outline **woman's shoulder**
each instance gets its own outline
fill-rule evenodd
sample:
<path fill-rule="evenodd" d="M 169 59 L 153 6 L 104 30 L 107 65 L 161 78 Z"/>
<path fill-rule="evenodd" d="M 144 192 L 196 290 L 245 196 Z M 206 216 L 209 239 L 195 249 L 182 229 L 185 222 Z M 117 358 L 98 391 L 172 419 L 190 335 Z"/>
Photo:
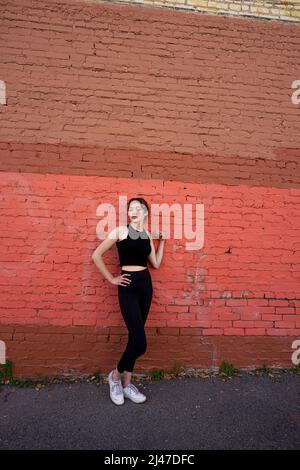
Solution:
<path fill-rule="evenodd" d="M 119 226 L 118 226 L 114 229 L 116 238 L 118 239 L 117 242 L 117 243 L 127 238 L 128 232 L 128 227 L 125 225 L 121 225 Z"/>

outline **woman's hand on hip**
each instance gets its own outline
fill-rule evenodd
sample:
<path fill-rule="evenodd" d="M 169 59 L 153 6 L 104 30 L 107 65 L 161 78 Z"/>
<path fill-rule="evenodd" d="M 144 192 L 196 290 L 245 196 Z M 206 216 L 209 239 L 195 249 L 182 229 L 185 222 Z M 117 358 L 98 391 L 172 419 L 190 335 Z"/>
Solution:
<path fill-rule="evenodd" d="M 115 285 L 119 285 L 126 286 L 130 284 L 131 283 L 131 279 L 129 279 L 125 276 L 132 276 L 128 273 L 126 273 L 115 277 L 112 279 L 111 284 Z"/>

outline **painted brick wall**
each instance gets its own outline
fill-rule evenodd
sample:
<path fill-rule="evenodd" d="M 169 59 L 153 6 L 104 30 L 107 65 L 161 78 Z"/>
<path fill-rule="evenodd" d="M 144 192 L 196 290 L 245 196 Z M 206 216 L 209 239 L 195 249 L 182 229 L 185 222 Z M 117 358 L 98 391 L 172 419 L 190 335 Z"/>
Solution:
<path fill-rule="evenodd" d="M 99 242 L 96 235 L 96 207 L 103 201 L 117 203 L 118 195 L 142 195 L 151 203 L 204 203 L 204 247 L 197 251 L 185 251 L 183 240 L 168 239 L 163 262 L 159 270 L 151 270 L 155 291 L 147 326 L 148 351 L 137 363 L 137 371 L 147 371 L 153 367 L 171 368 L 177 360 L 190 367 L 217 367 L 223 359 L 231 361 L 237 366 L 291 366 L 292 343 L 300 334 L 299 257 L 299 155 L 299 104 L 292 101 L 292 83 L 299 78 L 299 29 L 296 25 L 242 18 L 233 18 L 112 3 L 35 2 L 17 0 L 5 4 L 0 30 L 1 77 L 6 86 L 6 100 L 0 107 L 1 229 L 1 280 L 0 339 L 6 340 L 8 357 L 15 363 L 15 376 L 88 374 L 100 369 L 104 374 L 115 365 L 127 342 L 126 329 L 121 318 L 115 288 L 103 279 L 91 260 L 91 254 Z M 106 257 L 108 267 L 113 274 L 118 272 L 117 252 L 114 248 Z"/>

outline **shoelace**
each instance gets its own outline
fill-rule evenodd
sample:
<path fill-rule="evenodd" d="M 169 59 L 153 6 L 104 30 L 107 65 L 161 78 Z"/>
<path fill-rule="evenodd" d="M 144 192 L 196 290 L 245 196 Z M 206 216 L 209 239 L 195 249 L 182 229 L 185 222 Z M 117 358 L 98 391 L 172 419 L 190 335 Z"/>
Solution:
<path fill-rule="evenodd" d="M 121 384 L 118 382 L 114 384 L 113 383 L 112 388 L 113 393 L 115 389 L 116 390 L 116 394 L 121 395 L 119 394 L 123 394 L 123 392 Z"/>
<path fill-rule="evenodd" d="M 133 391 L 133 392 L 138 394 L 140 393 L 138 389 L 131 383 L 126 386 Z"/>

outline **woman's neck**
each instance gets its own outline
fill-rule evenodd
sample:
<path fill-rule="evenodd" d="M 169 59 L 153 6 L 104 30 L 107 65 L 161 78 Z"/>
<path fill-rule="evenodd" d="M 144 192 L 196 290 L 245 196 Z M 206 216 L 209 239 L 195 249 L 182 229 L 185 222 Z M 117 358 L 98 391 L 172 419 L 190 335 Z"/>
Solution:
<path fill-rule="evenodd" d="M 143 230 L 143 225 L 142 223 L 138 223 L 134 225 L 134 223 L 130 222 L 129 225 L 131 225 L 134 230 L 142 232 Z"/>

